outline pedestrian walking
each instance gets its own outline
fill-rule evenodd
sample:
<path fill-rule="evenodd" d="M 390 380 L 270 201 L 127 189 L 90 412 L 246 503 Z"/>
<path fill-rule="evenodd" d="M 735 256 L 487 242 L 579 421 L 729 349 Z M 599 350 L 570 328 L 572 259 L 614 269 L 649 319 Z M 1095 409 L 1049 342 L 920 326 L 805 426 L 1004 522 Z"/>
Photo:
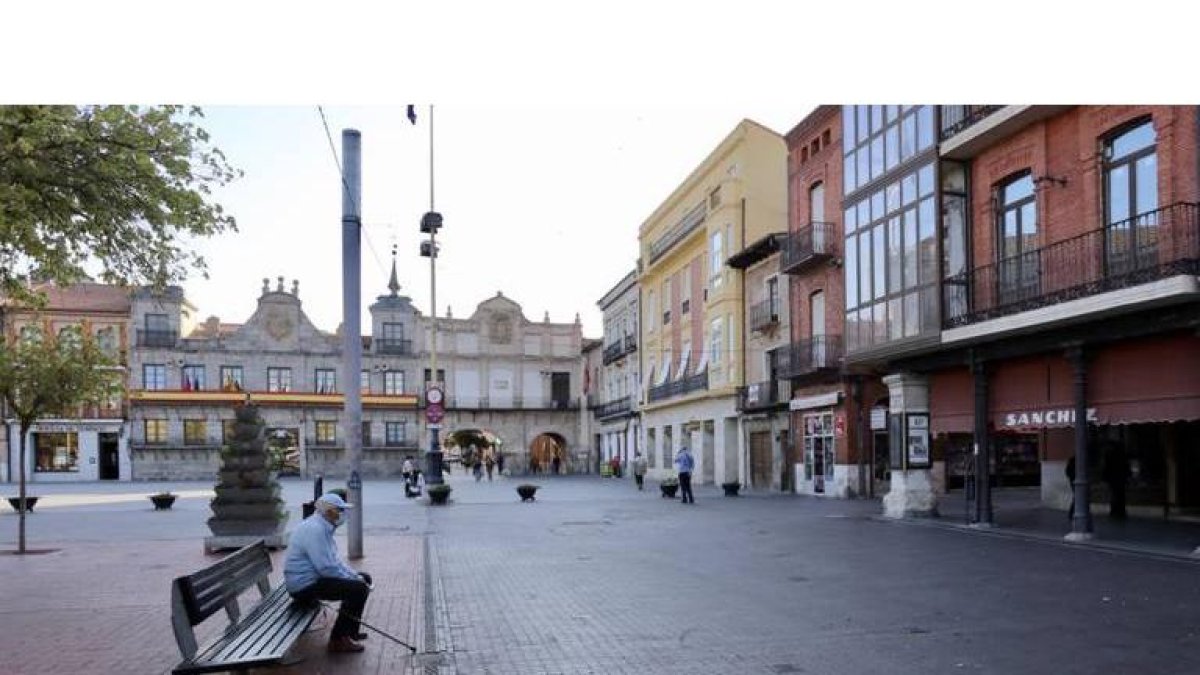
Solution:
<path fill-rule="evenodd" d="M 495 462 L 494 456 L 492 448 L 488 447 L 484 452 L 484 460 L 487 476 L 489 482 L 493 480 L 493 473 Z"/>
<path fill-rule="evenodd" d="M 561 461 L 560 454 L 558 450 L 556 449 L 552 459 L 552 472 L 554 475 L 558 475 L 560 471 Z"/>
<path fill-rule="evenodd" d="M 638 490 L 643 490 L 644 484 L 644 478 L 647 468 L 646 460 L 642 455 L 640 451 L 635 451 L 635 455 L 633 463 L 633 470 L 635 480 Z"/>
<path fill-rule="evenodd" d="M 473 474 L 477 483 L 482 480 L 483 472 L 483 463 L 478 455 L 475 459 L 473 467 Z"/>
<path fill-rule="evenodd" d="M 415 467 L 412 456 L 407 456 L 402 465 L 402 475 L 406 482 L 407 482 Z"/>
<path fill-rule="evenodd" d="M 339 601 L 338 617 L 331 631 L 328 650 L 337 653 L 361 652 L 365 647 L 357 641 L 366 637 L 360 630 L 360 618 L 371 590 L 370 574 L 357 572 L 341 558 L 333 537 L 335 529 L 345 521 L 345 510 L 353 507 L 335 493 L 327 493 L 314 502 L 314 512 L 291 533 L 284 561 L 284 582 L 288 593 L 298 602 L 313 602 L 317 600 Z"/>
<path fill-rule="evenodd" d="M 504 475 L 504 454 L 500 451 L 496 451 L 496 462 L 497 470 L 500 475 Z"/>
<path fill-rule="evenodd" d="M 692 473 L 694 466 L 694 461 L 690 452 L 687 446 L 682 446 L 676 456 L 674 462 L 678 475 L 683 504 L 691 503 L 694 504 L 694 496 L 692 492 Z"/>

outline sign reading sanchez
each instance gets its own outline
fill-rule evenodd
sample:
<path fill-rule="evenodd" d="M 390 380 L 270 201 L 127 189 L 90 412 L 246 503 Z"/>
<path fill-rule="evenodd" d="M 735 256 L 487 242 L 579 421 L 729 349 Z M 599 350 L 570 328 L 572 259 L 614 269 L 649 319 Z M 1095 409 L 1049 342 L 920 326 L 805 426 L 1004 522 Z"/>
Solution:
<path fill-rule="evenodd" d="M 1073 426 L 1075 422 L 1075 409 L 1049 409 L 1051 410 L 1017 411 L 1004 414 L 1002 420 L 1002 426 L 1006 428 L 1037 427 L 1066 427 Z M 1087 408 L 1087 422 L 1096 423 L 1096 408 Z"/>

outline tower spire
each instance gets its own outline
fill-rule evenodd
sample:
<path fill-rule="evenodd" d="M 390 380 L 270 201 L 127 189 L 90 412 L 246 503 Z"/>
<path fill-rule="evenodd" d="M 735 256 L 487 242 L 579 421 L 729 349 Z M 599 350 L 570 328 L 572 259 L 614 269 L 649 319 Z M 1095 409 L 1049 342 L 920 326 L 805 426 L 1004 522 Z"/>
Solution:
<path fill-rule="evenodd" d="M 388 287 L 391 292 L 391 296 L 397 296 L 400 287 L 397 276 L 396 265 L 397 247 L 393 244 L 392 251 L 392 265 L 390 279 L 388 285 Z"/>

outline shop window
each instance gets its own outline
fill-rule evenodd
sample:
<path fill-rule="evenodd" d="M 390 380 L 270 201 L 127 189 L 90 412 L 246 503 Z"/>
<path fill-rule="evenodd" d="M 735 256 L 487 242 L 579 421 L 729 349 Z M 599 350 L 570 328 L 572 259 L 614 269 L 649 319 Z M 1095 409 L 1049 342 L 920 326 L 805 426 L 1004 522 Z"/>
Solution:
<path fill-rule="evenodd" d="M 827 482 L 832 481 L 834 474 L 834 427 L 832 411 L 805 415 L 803 419 L 803 435 L 805 480 L 813 482 L 814 492 L 824 493 Z"/>
<path fill-rule="evenodd" d="M 70 473 L 79 471 L 78 454 L 78 434 L 74 432 L 60 432 L 56 433 L 34 433 L 35 465 L 35 472 L 42 473 Z"/>

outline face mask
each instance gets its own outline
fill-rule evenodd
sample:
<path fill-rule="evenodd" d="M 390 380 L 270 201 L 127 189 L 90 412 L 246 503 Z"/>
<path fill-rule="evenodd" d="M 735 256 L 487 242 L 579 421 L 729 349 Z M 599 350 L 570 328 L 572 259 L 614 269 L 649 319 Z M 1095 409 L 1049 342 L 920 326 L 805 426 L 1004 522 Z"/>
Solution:
<path fill-rule="evenodd" d="M 346 523 L 347 517 L 344 511 L 339 511 L 336 520 L 333 524 L 335 529 L 342 525 Z"/>

